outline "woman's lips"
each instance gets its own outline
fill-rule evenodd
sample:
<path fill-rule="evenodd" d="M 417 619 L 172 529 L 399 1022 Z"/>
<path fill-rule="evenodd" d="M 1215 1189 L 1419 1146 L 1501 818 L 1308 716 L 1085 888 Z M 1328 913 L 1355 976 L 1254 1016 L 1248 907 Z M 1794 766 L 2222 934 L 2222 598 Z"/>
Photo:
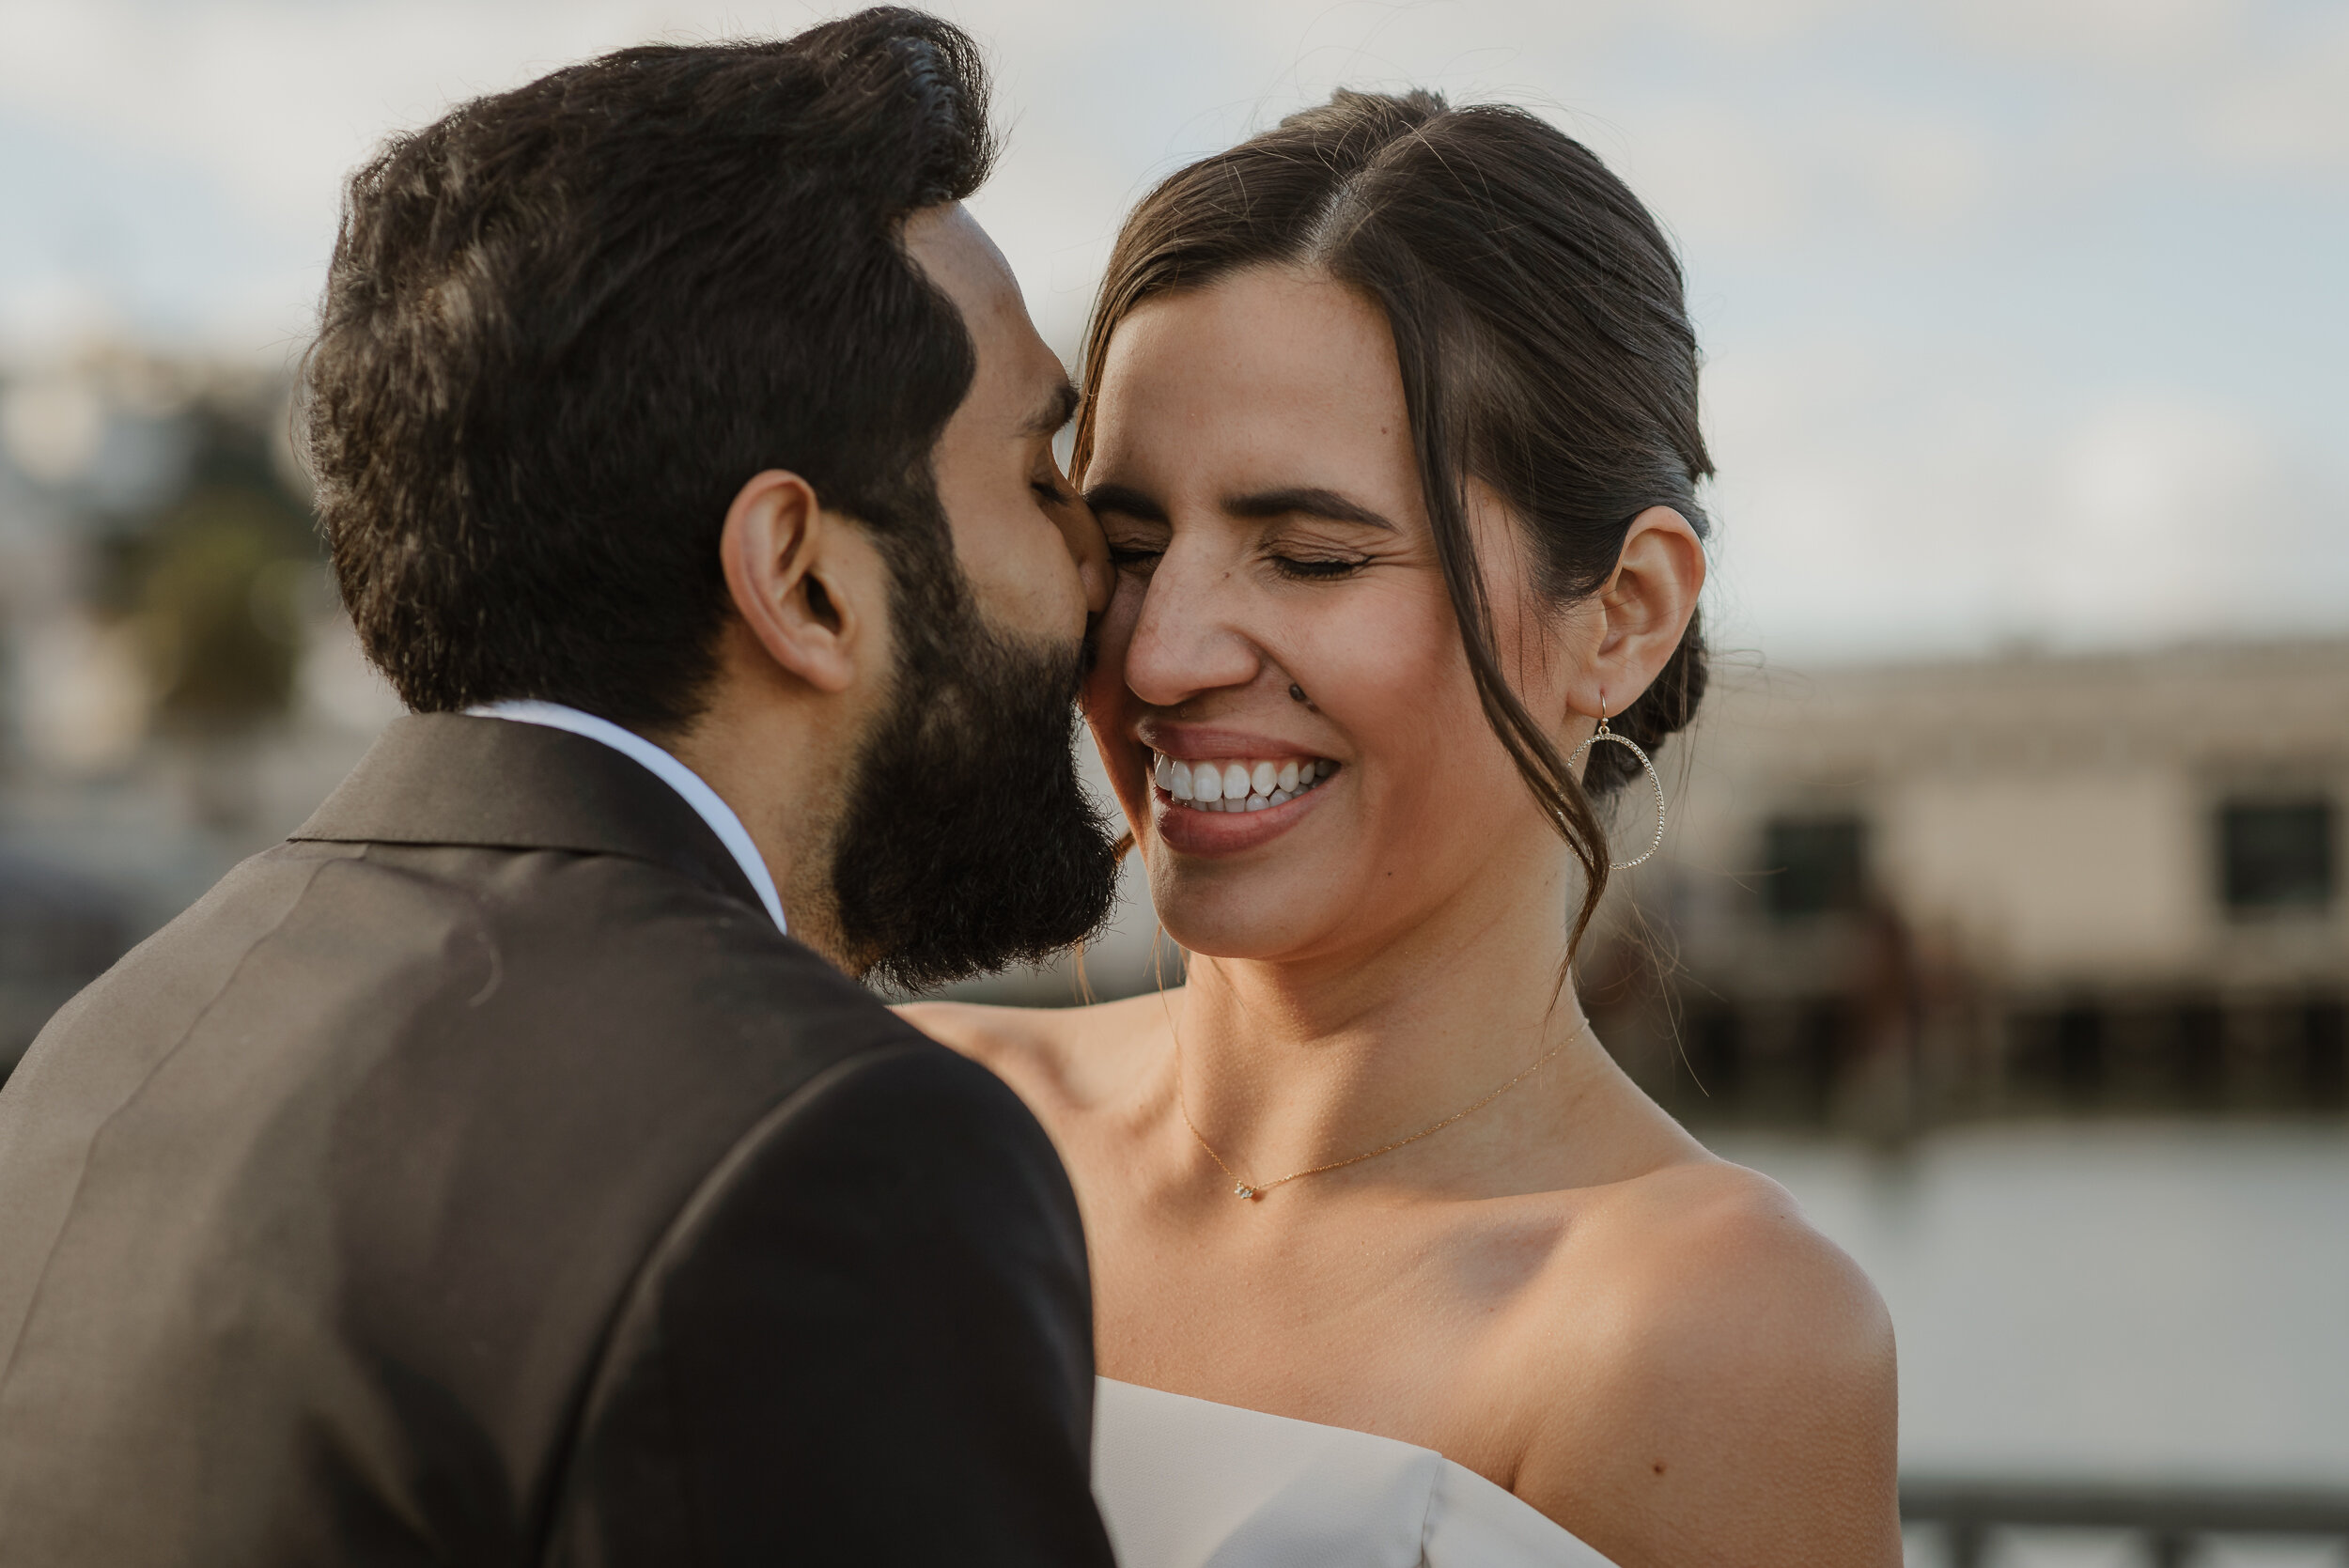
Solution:
<path fill-rule="evenodd" d="M 1179 852 L 1212 855 L 1237 853 L 1261 846 L 1289 830 L 1317 805 L 1325 788 L 1343 769 L 1328 759 L 1289 757 L 1273 764 L 1268 759 L 1211 759 L 1191 765 L 1188 780 L 1167 766 L 1172 759 L 1158 757 L 1150 768 L 1154 825 L 1162 841 Z M 1202 775 L 1214 768 L 1214 800 L 1200 801 Z M 1238 784 L 1246 792 L 1236 796 L 1223 794 L 1226 784 Z M 1187 798 L 1178 798 L 1171 784 L 1178 781 L 1187 784 Z M 1270 786 L 1259 793 L 1259 784 Z"/>

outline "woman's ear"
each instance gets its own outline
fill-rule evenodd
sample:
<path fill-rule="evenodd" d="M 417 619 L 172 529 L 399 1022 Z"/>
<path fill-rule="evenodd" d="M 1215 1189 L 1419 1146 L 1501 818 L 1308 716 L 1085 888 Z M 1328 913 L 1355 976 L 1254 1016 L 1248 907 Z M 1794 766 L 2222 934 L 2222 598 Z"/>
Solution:
<path fill-rule="evenodd" d="M 880 562 L 869 541 L 839 516 L 824 510 L 811 487 L 797 474 L 770 469 L 748 480 L 728 509 L 721 540 L 721 560 L 732 601 L 744 625 L 776 665 L 820 691 L 837 694 L 855 682 L 859 657 L 870 658 L 868 621 L 875 608 Z"/>
<path fill-rule="evenodd" d="M 1588 714 L 1620 714 L 1643 693 L 1672 658 L 1698 604 L 1707 569 L 1703 548 L 1691 524 L 1675 509 L 1658 505 L 1639 513 L 1626 532 L 1614 572 L 1595 598 L 1604 622 L 1595 654 L 1574 692 L 1575 705 Z"/>

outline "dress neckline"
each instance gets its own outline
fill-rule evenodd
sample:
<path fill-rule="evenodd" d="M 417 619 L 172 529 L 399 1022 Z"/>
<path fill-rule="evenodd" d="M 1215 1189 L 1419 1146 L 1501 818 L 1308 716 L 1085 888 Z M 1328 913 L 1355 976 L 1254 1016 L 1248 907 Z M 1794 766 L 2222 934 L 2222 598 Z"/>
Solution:
<path fill-rule="evenodd" d="M 1439 1468 L 1451 1487 L 1472 1498 L 1475 1511 L 1519 1541 L 1548 1541 L 1574 1552 L 1573 1562 L 1604 1565 L 1606 1560 L 1543 1511 L 1484 1475 L 1425 1446 L 1361 1430 L 1305 1420 L 1097 1375 L 1097 1383 L 1128 1398 L 1178 1403 L 1173 1407 L 1191 1409 L 1202 1419 L 1252 1426 L 1264 1434 L 1288 1433 L 1299 1437 L 1343 1443 L 1365 1453 L 1376 1448 L 1398 1458 L 1408 1456 Z"/>
<path fill-rule="evenodd" d="M 1187 1394 L 1097 1374 L 1096 1383 L 1140 1392 L 1159 1400 L 1174 1400 L 1266 1422 L 1275 1422 L 1325 1434 L 1342 1434 L 1350 1438 L 1390 1445 L 1439 1460 L 1473 1474 L 1482 1474 L 1442 1454 L 1439 1450 L 1356 1428 L 1321 1422 Z M 1538 1514 L 1540 1511 L 1520 1498 L 1515 1500 Z"/>

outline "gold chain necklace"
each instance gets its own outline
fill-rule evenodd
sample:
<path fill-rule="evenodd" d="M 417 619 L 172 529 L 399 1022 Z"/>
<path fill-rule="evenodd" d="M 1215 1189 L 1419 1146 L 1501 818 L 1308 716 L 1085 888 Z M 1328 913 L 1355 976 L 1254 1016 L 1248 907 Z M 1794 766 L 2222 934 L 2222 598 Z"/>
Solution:
<path fill-rule="evenodd" d="M 1179 1034 L 1174 1037 L 1178 1110 L 1193 1139 L 1223 1173 L 1234 1181 L 1234 1196 L 1249 1202 L 1282 1185 L 1351 1166 L 1399 1150 L 1475 1113 L 1553 1060 L 1588 1028 L 1587 1017 L 1566 1037 L 1546 1054 L 1474 1103 L 1409 1136 L 1373 1150 L 1327 1164 L 1295 1172 L 1268 1182 L 1252 1183 L 1235 1171 L 1205 1138 L 1190 1116 L 1183 1088 Z"/>

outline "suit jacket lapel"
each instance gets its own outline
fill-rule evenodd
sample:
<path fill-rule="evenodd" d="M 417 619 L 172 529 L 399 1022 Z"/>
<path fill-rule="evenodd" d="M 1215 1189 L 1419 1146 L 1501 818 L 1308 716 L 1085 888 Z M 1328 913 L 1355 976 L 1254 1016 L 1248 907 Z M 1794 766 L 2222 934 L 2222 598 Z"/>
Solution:
<path fill-rule="evenodd" d="M 624 855 L 663 865 L 764 912 L 763 905 L 735 859 L 702 818 L 671 786 L 628 756 L 594 739 L 540 725 L 456 714 L 410 714 L 395 721 L 334 793 L 290 838 L 296 841 L 359 842 L 559 850 Z"/>

